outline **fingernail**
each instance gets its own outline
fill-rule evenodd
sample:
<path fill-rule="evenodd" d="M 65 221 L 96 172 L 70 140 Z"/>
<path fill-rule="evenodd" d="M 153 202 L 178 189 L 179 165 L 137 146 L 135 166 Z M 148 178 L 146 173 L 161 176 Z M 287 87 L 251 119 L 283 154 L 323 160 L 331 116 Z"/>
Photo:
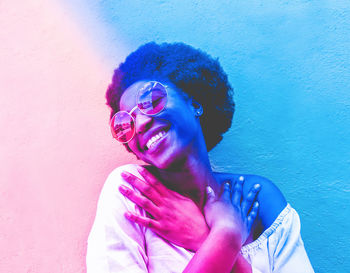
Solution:
<path fill-rule="evenodd" d="M 207 186 L 206 189 L 207 194 L 209 195 L 213 194 L 213 189 L 209 186 Z"/>
<path fill-rule="evenodd" d="M 128 178 L 129 176 L 129 174 L 125 172 L 122 172 L 121 175 L 123 178 Z"/>
<path fill-rule="evenodd" d="M 130 212 L 126 212 L 125 211 L 124 216 L 129 219 L 131 218 L 131 216 Z"/>
<path fill-rule="evenodd" d="M 122 184 L 120 187 L 119 185 L 119 191 L 122 193 L 126 193 L 127 191 L 126 186 L 125 188 Z"/>
<path fill-rule="evenodd" d="M 255 184 L 254 187 L 255 190 L 259 190 L 261 187 L 261 185 L 259 184 Z"/>
<path fill-rule="evenodd" d="M 240 181 L 244 181 L 244 177 L 242 176 L 240 176 L 239 179 Z"/>
<path fill-rule="evenodd" d="M 215 198 L 215 194 L 213 190 L 210 186 L 208 186 L 206 187 L 207 197 L 208 201 L 209 199 L 213 199 Z"/>

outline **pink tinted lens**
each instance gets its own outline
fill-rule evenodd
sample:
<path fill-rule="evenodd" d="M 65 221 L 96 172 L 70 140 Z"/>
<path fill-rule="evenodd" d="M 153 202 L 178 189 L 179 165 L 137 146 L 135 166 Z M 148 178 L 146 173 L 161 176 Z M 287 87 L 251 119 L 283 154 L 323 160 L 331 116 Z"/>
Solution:
<path fill-rule="evenodd" d="M 161 83 L 155 82 L 149 82 L 144 88 L 139 91 L 138 98 L 138 108 L 144 113 L 149 115 L 153 115 L 158 113 L 163 110 L 167 102 L 167 92 L 165 86 L 164 87 Z"/>
<path fill-rule="evenodd" d="M 115 114 L 111 120 L 111 131 L 114 138 L 123 143 L 124 143 L 128 142 L 133 138 L 135 130 L 135 126 L 133 118 L 128 113 L 124 111 L 120 111 Z"/>

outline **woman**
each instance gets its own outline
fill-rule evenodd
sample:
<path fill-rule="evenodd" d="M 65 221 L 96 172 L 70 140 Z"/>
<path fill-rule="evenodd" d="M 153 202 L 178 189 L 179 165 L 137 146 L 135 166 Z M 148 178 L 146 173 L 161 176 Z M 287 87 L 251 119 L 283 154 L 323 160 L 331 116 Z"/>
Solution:
<path fill-rule="evenodd" d="M 115 72 L 112 83 L 107 91 L 107 102 L 111 109 L 111 127 L 113 136 L 147 165 L 142 166 L 128 165 L 117 168 L 108 178 L 100 196 L 96 218 L 89 237 L 87 261 L 88 272 L 232 272 L 313 272 L 301 240 L 298 214 L 291 208 L 275 185 L 267 179 L 257 176 L 213 172 L 207 154 L 222 138 L 222 134 L 230 128 L 234 109 L 234 104 L 230 93 L 232 90 L 219 63 L 203 52 L 181 43 L 158 45 L 152 42 L 141 47 L 127 57 Z"/>

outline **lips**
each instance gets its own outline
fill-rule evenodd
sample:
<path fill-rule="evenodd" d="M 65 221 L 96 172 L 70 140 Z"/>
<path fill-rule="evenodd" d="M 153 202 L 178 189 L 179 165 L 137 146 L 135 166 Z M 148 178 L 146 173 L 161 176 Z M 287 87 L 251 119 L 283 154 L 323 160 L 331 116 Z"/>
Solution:
<path fill-rule="evenodd" d="M 159 142 L 166 134 L 169 131 L 170 127 L 168 126 L 163 126 L 152 130 L 151 131 L 146 133 L 141 144 L 142 149 L 145 151 L 149 150 L 151 148 Z"/>
<path fill-rule="evenodd" d="M 146 144 L 146 146 L 148 150 L 152 148 L 161 138 L 163 138 L 166 133 L 165 131 L 162 131 L 160 132 L 156 135 L 151 138 Z"/>

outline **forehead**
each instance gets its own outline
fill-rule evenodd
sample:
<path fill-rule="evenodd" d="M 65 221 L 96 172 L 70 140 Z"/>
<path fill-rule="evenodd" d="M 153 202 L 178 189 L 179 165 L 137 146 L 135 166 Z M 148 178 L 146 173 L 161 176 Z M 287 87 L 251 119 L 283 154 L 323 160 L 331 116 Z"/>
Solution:
<path fill-rule="evenodd" d="M 138 81 L 127 88 L 123 93 L 120 99 L 119 103 L 120 109 L 124 110 L 133 108 L 136 104 L 136 100 L 137 94 L 139 89 L 142 88 L 147 81 Z"/>
<path fill-rule="evenodd" d="M 128 111 L 132 109 L 136 104 L 136 100 L 138 92 L 148 81 L 144 80 L 146 81 L 139 81 L 133 84 L 126 89 L 123 93 L 120 99 L 119 104 L 121 110 L 126 110 Z M 187 96 L 170 84 L 165 83 L 161 83 L 168 87 L 167 88 L 167 92 L 168 98 L 177 99 L 183 99 Z"/>

